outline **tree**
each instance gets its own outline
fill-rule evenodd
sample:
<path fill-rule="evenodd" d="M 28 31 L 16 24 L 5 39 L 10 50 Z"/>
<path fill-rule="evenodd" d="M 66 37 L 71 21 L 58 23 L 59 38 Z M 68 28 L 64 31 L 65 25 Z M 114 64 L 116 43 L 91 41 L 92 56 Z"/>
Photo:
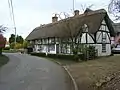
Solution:
<path fill-rule="evenodd" d="M 13 34 L 12 33 L 9 39 L 9 42 L 10 44 L 14 42 L 15 40 L 15 35 Z"/>
<path fill-rule="evenodd" d="M 30 44 L 26 41 L 24 41 L 23 44 L 23 48 L 26 49 Z"/>
<path fill-rule="evenodd" d="M 5 46 L 6 42 L 6 38 L 4 38 L 3 34 L 2 36 L 3 32 L 5 32 L 7 29 L 7 27 L 5 27 L 2 25 L 0 25 L 0 56 L 2 54 L 2 50 Z"/>
<path fill-rule="evenodd" d="M 18 43 L 16 43 L 15 48 L 17 49 L 21 49 L 23 47 L 22 44 Z"/>
<path fill-rule="evenodd" d="M 15 35 L 13 34 L 12 33 L 9 39 L 10 47 L 13 49 L 15 45 Z M 24 40 L 22 37 L 22 36 L 17 35 L 16 38 L 16 43 L 23 44 Z"/>
<path fill-rule="evenodd" d="M 0 34 L 0 56 L 2 54 L 2 50 L 5 46 L 6 42 L 6 39 L 2 36 L 4 35 Z"/>
<path fill-rule="evenodd" d="M 22 36 L 18 36 L 17 34 L 16 41 L 18 43 L 23 44 L 24 38 L 23 40 Z"/>
<path fill-rule="evenodd" d="M 6 31 L 7 29 L 7 27 L 5 27 L 2 25 L 0 25 L 0 33 L 2 33 Z"/>
<path fill-rule="evenodd" d="M 110 5 L 109 3 L 108 9 L 109 13 L 113 14 L 115 16 L 116 20 L 120 20 L 120 0 L 111 0 Z"/>

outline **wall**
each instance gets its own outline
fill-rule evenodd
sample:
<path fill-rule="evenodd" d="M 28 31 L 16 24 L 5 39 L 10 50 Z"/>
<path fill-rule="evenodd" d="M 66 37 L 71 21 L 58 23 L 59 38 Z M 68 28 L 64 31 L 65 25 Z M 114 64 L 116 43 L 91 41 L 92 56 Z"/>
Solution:
<path fill-rule="evenodd" d="M 91 36 L 87 33 L 83 33 L 81 39 L 81 43 L 94 43 L 94 41 Z M 86 39 L 87 36 L 87 41 Z"/>
<path fill-rule="evenodd" d="M 97 44 L 95 45 L 94 45 L 98 52 L 98 56 L 106 56 L 111 55 L 111 44 L 106 44 L 106 52 L 102 52 L 102 44 Z"/>
<path fill-rule="evenodd" d="M 98 44 L 95 45 L 95 46 L 98 51 L 98 56 L 106 56 L 111 55 L 111 44 L 110 37 L 111 39 L 110 35 L 109 30 L 107 26 L 101 25 L 100 29 L 98 29 L 103 31 L 98 31 L 96 34 L 96 40 Z M 102 43 L 105 43 L 106 45 L 105 51 L 107 52 L 103 52 L 102 49 Z M 102 24 L 105 24 L 106 25 L 105 21 L 103 20 Z M 105 35 L 106 39 L 102 39 Z M 104 31 L 105 31 L 105 32 L 101 32 Z M 106 31 L 107 31 L 108 32 L 106 32 Z"/>
<path fill-rule="evenodd" d="M 53 46 L 55 46 L 55 50 L 54 51 L 52 50 L 48 51 L 48 47 L 49 49 L 48 45 L 34 45 L 35 49 L 34 47 L 34 52 L 40 53 L 38 52 L 47 53 L 56 54 L 56 45 Z M 42 47 L 42 51 L 41 49 Z M 41 48 L 40 49 L 40 47 L 41 47 Z"/>

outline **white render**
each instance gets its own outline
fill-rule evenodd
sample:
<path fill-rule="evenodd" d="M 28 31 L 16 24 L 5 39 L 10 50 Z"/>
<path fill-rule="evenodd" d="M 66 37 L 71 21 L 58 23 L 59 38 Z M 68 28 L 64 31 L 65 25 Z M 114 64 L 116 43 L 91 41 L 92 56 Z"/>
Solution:
<path fill-rule="evenodd" d="M 102 45 L 100 44 L 95 44 L 95 48 L 96 48 L 98 52 L 98 56 L 107 56 L 111 55 L 111 45 L 110 44 L 106 44 L 106 52 L 104 52 L 106 53 L 102 52 Z"/>

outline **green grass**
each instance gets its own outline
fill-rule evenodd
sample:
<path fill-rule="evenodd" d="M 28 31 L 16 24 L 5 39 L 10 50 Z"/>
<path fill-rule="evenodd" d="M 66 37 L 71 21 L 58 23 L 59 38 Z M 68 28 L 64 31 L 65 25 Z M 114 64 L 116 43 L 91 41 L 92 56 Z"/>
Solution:
<path fill-rule="evenodd" d="M 0 55 L 0 67 L 1 67 L 6 64 L 8 64 L 6 63 L 10 60 L 9 59 L 8 57 L 4 55 Z"/>
<path fill-rule="evenodd" d="M 17 50 L 3 50 L 4 53 L 16 53 L 20 51 Z"/>

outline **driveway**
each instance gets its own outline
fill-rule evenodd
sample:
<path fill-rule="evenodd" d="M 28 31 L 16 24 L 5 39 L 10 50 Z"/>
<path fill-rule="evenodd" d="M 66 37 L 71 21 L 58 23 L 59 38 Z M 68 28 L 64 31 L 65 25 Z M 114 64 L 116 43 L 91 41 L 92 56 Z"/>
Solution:
<path fill-rule="evenodd" d="M 43 58 L 32 56 L 24 54 L 4 54 L 7 55 L 10 59 L 9 63 L 1 68 L 0 73 L 0 90 L 70 90 L 69 79 L 67 73 L 58 65 L 50 61 Z"/>

